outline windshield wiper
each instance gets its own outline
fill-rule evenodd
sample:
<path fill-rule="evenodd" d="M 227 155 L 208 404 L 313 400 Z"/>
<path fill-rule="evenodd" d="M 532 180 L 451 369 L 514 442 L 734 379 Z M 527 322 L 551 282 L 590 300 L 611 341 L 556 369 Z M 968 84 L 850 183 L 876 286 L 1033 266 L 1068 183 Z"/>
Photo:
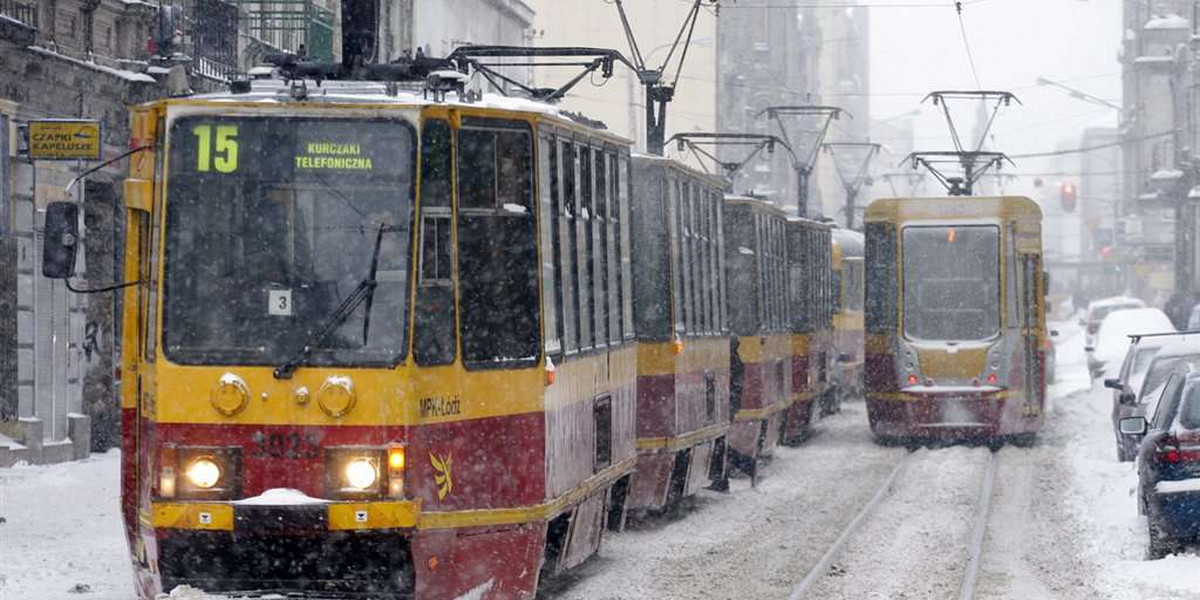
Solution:
<path fill-rule="evenodd" d="M 327 319 L 322 327 L 312 339 L 305 342 L 301 348 L 284 362 L 274 369 L 273 374 L 276 379 L 289 379 L 303 360 L 350 316 L 360 304 L 366 302 L 366 313 L 364 317 L 363 338 L 363 345 L 366 346 L 370 320 L 370 313 L 375 289 L 377 285 L 376 276 L 383 235 L 386 232 L 396 231 L 392 226 L 380 224 L 367 277 L 363 279 Z"/>

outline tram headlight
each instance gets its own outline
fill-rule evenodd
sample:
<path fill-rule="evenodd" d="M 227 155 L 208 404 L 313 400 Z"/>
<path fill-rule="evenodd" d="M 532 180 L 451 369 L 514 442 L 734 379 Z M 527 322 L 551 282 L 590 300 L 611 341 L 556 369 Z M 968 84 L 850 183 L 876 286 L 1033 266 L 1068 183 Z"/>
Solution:
<path fill-rule="evenodd" d="M 225 500 L 240 497 L 242 474 L 241 449 L 236 447 L 201 447 L 169 446 L 162 449 L 160 459 L 159 496 L 166 498 Z"/>
<path fill-rule="evenodd" d="M 375 485 L 378 479 L 378 471 L 376 463 L 368 458 L 356 458 L 347 463 L 344 473 L 345 479 L 349 486 L 356 489 L 364 491 Z"/>
<path fill-rule="evenodd" d="M 214 487 L 220 482 L 222 474 L 220 466 L 210 457 L 201 457 L 193 460 L 188 466 L 185 473 L 189 483 L 195 487 L 204 490 L 208 490 Z"/>
<path fill-rule="evenodd" d="M 329 447 L 325 449 L 326 480 L 328 497 L 332 499 L 365 499 L 386 496 L 401 497 L 404 491 L 403 478 L 407 458 L 402 445 L 394 444 L 386 447 Z"/>

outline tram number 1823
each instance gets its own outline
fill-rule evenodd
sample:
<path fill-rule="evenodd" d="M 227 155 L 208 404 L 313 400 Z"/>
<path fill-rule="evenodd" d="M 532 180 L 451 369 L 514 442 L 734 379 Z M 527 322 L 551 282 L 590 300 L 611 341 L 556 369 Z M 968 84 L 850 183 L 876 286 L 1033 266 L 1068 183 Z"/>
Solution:
<path fill-rule="evenodd" d="M 297 432 L 285 433 L 277 432 L 266 434 L 262 432 L 256 432 L 251 437 L 254 446 L 252 454 L 255 458 L 295 459 L 313 459 L 318 457 L 320 450 L 320 440 L 314 434 L 302 434 Z"/>

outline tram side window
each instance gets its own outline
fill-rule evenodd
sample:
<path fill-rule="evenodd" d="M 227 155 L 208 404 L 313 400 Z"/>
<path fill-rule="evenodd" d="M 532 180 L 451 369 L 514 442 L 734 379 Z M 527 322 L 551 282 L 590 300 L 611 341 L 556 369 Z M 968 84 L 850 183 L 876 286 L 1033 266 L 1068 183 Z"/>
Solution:
<path fill-rule="evenodd" d="M 716 299 L 719 316 L 719 330 L 725 332 L 729 326 L 729 316 L 726 298 L 728 294 L 726 272 L 726 236 L 722 198 L 720 194 L 714 193 L 714 213 L 716 221 L 715 228 L 715 245 L 716 267 L 715 271 L 716 283 Z"/>
<path fill-rule="evenodd" d="M 606 212 L 607 218 L 604 225 L 607 244 L 606 248 L 608 304 L 608 328 L 610 344 L 619 344 L 621 340 L 621 307 L 619 282 L 620 274 L 619 233 L 618 216 L 619 212 L 617 160 L 614 154 L 608 151 L 605 155 L 608 177 L 606 181 Z"/>
<path fill-rule="evenodd" d="M 453 363 L 456 354 L 454 330 L 454 285 L 452 277 L 451 216 L 451 129 L 448 122 L 443 120 L 429 120 L 423 125 L 421 157 L 421 251 L 416 306 L 416 325 L 414 335 L 414 358 L 419 365 L 441 365 Z"/>
<path fill-rule="evenodd" d="M 864 293 L 865 297 L 865 330 L 874 333 L 891 333 L 896 326 L 897 258 L 895 232 L 888 223 L 868 223 L 865 227 L 865 245 L 864 262 L 866 267 Z"/>
<path fill-rule="evenodd" d="M 546 351 L 551 354 L 558 354 L 562 348 L 562 323 L 558 316 L 562 313 L 561 291 L 559 286 L 558 267 L 561 263 L 561 251 L 557 234 L 560 220 L 560 216 L 556 206 L 560 185 L 557 164 L 558 160 L 557 145 L 551 135 L 543 133 L 540 138 L 539 151 L 539 178 L 542 183 L 540 187 L 539 212 L 542 271 L 542 298 L 545 344 Z"/>
<path fill-rule="evenodd" d="M 672 287 L 671 296 L 675 332 L 681 332 L 684 326 L 683 289 L 682 257 L 681 252 L 681 232 L 678 215 L 680 211 L 678 189 L 673 178 L 667 177 L 665 183 L 667 202 L 667 217 L 669 230 L 668 234 L 671 244 L 670 252 L 671 256 Z"/>
<path fill-rule="evenodd" d="M 621 270 L 619 284 L 619 289 L 621 301 L 621 329 L 622 337 L 627 340 L 632 339 L 635 333 L 633 319 L 633 285 L 629 212 L 630 195 L 629 159 L 628 155 L 621 155 L 619 159 L 619 167 L 615 184 L 618 190 L 617 198 L 619 202 L 618 217 L 618 224 L 620 241 L 618 259 Z"/>
<path fill-rule="evenodd" d="M 594 310 L 593 305 L 593 242 L 590 224 L 592 216 L 592 182 L 591 149 L 585 146 L 580 146 L 578 159 L 579 169 L 578 202 L 576 215 L 577 263 L 579 282 L 580 349 L 587 350 L 593 347 Z"/>
<path fill-rule="evenodd" d="M 527 125 L 488 120 L 479 128 L 472 128 L 470 123 L 459 132 L 458 173 L 460 195 L 458 224 L 462 351 L 465 366 L 480 368 L 533 365 L 540 353 L 537 267 L 536 228 L 532 208 L 532 135 Z"/>
<path fill-rule="evenodd" d="M 574 353 L 578 348 L 578 317 L 579 311 L 577 287 L 577 239 L 575 234 L 576 156 L 574 144 L 567 142 L 561 142 L 558 167 L 560 172 L 561 191 L 556 200 L 560 217 L 557 245 L 560 249 L 561 258 L 560 264 L 562 301 L 563 310 L 562 317 L 565 351 Z"/>
<path fill-rule="evenodd" d="M 608 343 L 608 302 L 607 283 L 608 279 L 607 264 L 608 260 L 607 209 L 607 186 L 605 162 L 605 153 L 598 149 L 593 152 L 594 162 L 594 191 L 593 204 L 594 208 L 592 237 L 595 241 L 593 250 L 594 296 L 595 341 L 598 348 Z"/>

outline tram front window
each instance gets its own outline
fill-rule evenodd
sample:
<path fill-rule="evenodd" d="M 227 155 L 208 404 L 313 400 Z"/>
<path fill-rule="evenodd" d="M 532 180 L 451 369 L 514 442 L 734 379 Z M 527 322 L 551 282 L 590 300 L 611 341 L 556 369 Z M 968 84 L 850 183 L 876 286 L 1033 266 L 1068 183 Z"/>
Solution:
<path fill-rule="evenodd" d="M 279 364 L 309 345 L 304 364 L 390 364 L 401 358 L 406 338 L 407 293 L 413 201 L 414 152 L 412 128 L 397 121 L 370 120 L 226 118 L 185 118 L 172 126 L 165 239 L 164 352 L 174 361 L 187 364 Z M 361 299 L 348 303 L 358 289 Z"/>
<path fill-rule="evenodd" d="M 991 338 L 999 332 L 999 228 L 987 225 L 964 226 L 920 226 L 903 228 L 904 331 L 909 338 L 920 340 L 981 340 Z"/>

